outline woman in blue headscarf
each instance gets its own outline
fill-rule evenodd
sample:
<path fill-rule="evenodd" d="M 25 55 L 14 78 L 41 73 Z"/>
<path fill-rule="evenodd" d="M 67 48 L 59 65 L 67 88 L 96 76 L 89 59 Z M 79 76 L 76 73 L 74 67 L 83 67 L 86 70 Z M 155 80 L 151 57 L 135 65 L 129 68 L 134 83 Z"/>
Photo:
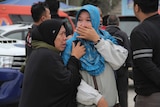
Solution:
<path fill-rule="evenodd" d="M 72 44 L 72 42 L 76 42 L 79 41 L 85 46 L 86 50 L 86 54 L 82 57 L 80 59 L 82 67 L 81 68 L 81 72 L 80 72 L 84 81 L 85 81 L 91 86 L 97 89 L 104 97 L 107 100 L 109 107 L 113 107 L 116 104 L 117 100 L 117 91 L 114 70 L 116 70 L 124 63 L 126 59 L 128 54 L 127 50 L 122 47 L 118 45 L 116 45 L 116 41 L 108 32 L 99 29 L 100 23 L 100 14 L 98 8 L 92 5 L 84 5 L 77 14 L 76 19 L 76 27 L 77 25 L 76 31 L 73 35 L 73 37 L 68 40 L 67 39 L 67 44 L 66 48 L 63 53 L 62 56 L 63 60 L 66 65 L 71 54 Z M 79 104 L 78 107 L 85 107 L 85 105 Z M 95 107 L 95 105 L 91 105 L 91 107 Z"/>

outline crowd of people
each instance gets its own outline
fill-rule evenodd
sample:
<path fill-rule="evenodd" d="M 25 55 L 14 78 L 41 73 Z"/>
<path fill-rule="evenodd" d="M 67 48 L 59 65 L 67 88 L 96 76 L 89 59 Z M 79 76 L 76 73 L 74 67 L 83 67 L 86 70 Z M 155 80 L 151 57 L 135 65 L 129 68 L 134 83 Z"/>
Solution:
<path fill-rule="evenodd" d="M 135 103 L 135 107 L 160 107 L 160 56 L 159 58 L 160 50 L 160 46 L 158 41 L 160 40 L 160 16 L 158 13 L 159 0 L 133 0 L 133 9 L 136 17 L 142 22 L 132 30 L 129 41 L 127 34 L 119 28 L 119 17 L 113 14 L 108 15 L 106 22 L 107 27 L 103 25 L 103 15 L 100 7 L 89 4 L 83 5 L 76 15 L 76 24 L 75 22 L 76 29 L 72 35 L 70 31 L 69 33 L 66 23 L 59 18 L 57 13 L 59 8 L 59 1 L 55 0 L 44 0 L 46 1 L 33 4 L 31 8 L 32 17 L 34 21 L 32 28 L 29 31 L 26 37 L 26 60 L 24 65 L 21 70 L 24 74 L 21 96 L 17 107 L 128 107 L 128 68 L 133 66 L 133 78 L 136 95 L 134 99 Z M 70 35 L 70 38 L 66 37 Z"/>

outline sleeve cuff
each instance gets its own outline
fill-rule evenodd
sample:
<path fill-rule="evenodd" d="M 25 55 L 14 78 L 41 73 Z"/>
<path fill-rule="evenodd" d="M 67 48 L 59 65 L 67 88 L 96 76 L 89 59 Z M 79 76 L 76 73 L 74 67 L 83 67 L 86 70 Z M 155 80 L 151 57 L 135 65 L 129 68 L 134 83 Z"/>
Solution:
<path fill-rule="evenodd" d="M 81 83 L 79 87 L 78 86 L 77 100 L 79 103 L 86 105 L 91 105 L 96 104 L 97 105 L 102 96 L 98 91 L 89 85 L 83 80 L 81 80 Z"/>
<path fill-rule="evenodd" d="M 96 104 L 97 105 L 99 101 L 102 97 L 102 95 L 98 93 L 97 97 L 95 99 L 94 104 Z"/>

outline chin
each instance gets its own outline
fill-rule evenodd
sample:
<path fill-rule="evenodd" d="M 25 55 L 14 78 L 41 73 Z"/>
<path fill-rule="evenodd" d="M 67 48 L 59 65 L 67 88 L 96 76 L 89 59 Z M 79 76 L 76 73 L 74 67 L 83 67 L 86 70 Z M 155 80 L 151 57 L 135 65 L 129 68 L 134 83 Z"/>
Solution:
<path fill-rule="evenodd" d="M 65 48 L 61 48 L 60 51 L 64 51 Z"/>

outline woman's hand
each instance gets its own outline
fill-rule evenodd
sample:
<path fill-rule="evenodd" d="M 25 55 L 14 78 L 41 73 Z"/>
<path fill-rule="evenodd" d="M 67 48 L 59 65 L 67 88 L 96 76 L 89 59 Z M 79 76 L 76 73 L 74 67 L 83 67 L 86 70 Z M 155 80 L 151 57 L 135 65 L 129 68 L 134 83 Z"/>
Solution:
<path fill-rule="evenodd" d="M 97 105 L 97 107 L 108 107 L 108 103 L 107 102 L 104 98 L 103 96 L 99 101 Z"/>
<path fill-rule="evenodd" d="M 87 27 L 79 26 L 76 28 L 76 32 L 81 36 L 77 36 L 77 38 L 85 39 L 91 41 L 93 41 L 95 43 L 100 39 L 99 35 L 97 33 L 94 29 L 93 27 Z"/>
<path fill-rule="evenodd" d="M 84 45 L 81 45 L 81 42 L 78 42 L 76 45 L 73 41 L 72 43 L 72 51 L 71 55 L 77 57 L 75 58 L 80 59 L 85 53 L 85 49 Z"/>

